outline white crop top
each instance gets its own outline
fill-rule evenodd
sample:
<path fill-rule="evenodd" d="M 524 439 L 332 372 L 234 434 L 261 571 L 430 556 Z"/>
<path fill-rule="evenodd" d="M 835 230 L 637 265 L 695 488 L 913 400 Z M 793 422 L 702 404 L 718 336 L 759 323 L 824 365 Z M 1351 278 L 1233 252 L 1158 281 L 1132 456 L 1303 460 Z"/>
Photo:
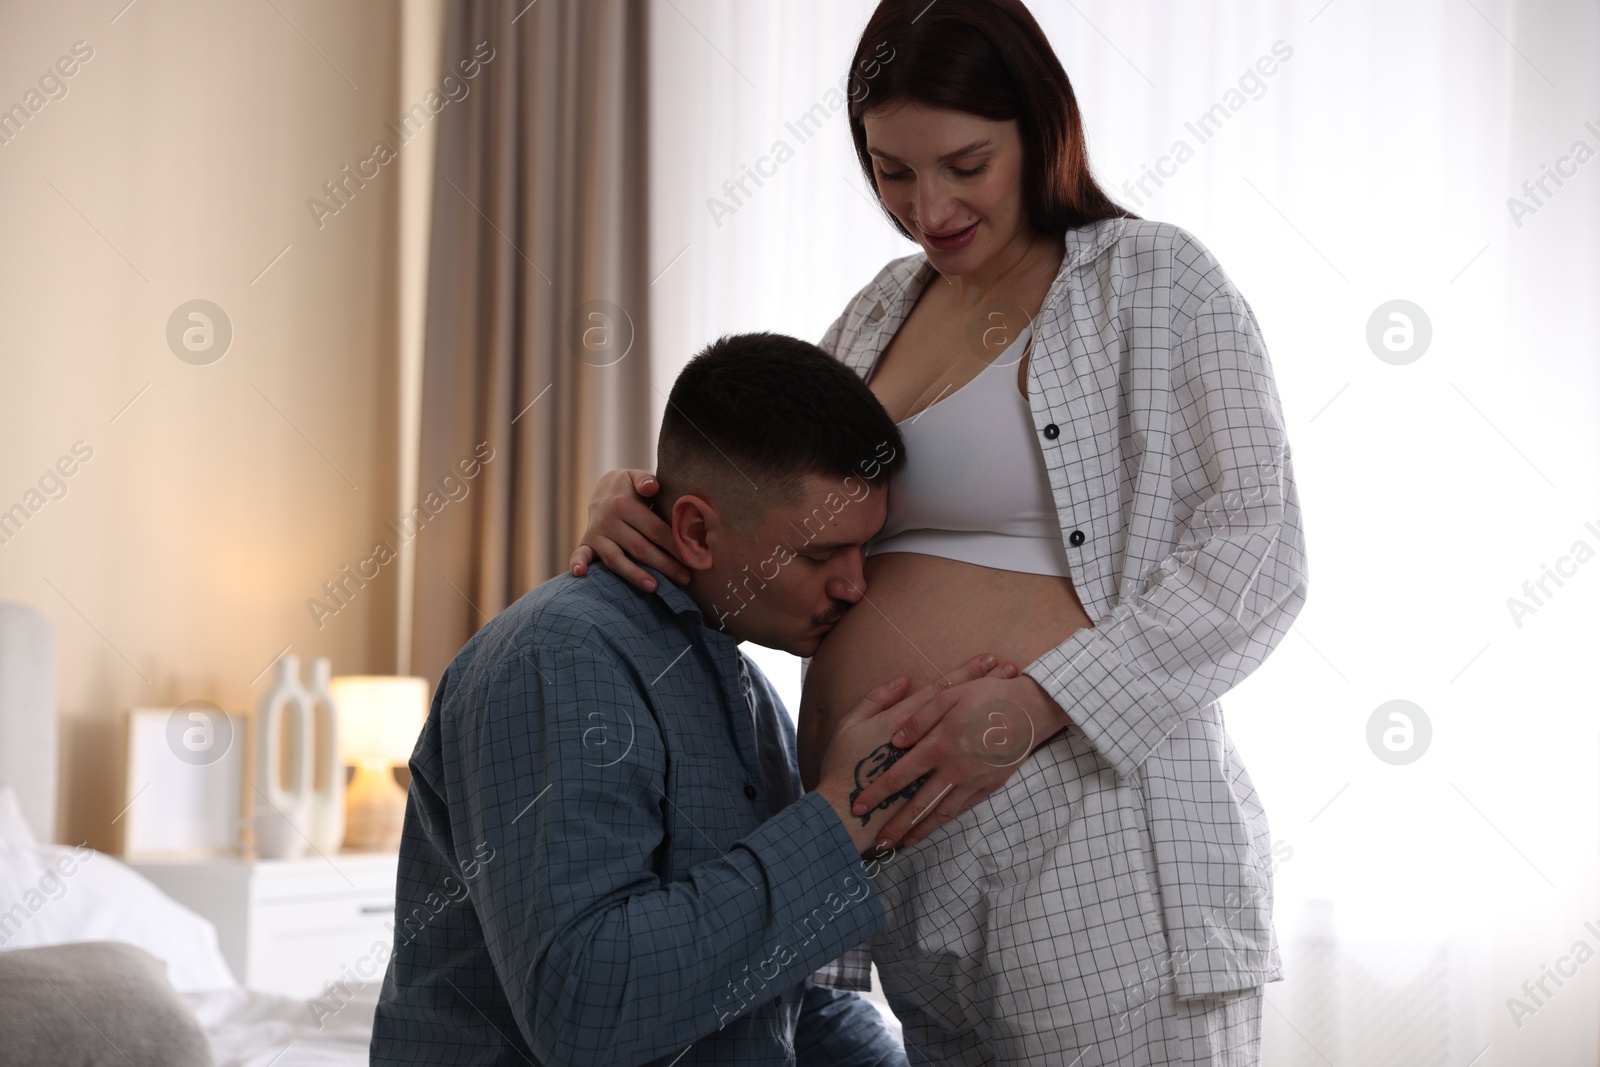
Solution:
<path fill-rule="evenodd" d="M 1037 444 L 1028 400 L 1017 387 L 1017 366 L 1032 336 L 1031 323 L 992 363 L 969 382 L 898 425 L 906 448 L 906 464 L 890 482 L 885 525 L 868 545 L 865 553 L 911 552 L 953 559 L 1002 570 L 1070 577 L 1070 569 L 1042 450 Z"/>

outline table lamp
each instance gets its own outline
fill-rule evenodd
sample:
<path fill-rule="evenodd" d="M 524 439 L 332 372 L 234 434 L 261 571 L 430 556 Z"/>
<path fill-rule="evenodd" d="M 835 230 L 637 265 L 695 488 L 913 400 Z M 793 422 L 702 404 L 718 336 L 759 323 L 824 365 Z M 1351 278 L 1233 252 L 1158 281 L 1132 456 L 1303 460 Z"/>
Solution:
<path fill-rule="evenodd" d="M 407 799 L 390 772 L 393 764 L 407 764 L 427 713 L 429 684 L 425 678 L 388 676 L 343 676 L 332 678 L 331 691 L 337 709 L 340 742 L 344 761 L 355 765 L 355 773 L 346 791 L 346 849 L 357 851 L 393 851 L 398 849 Z"/>

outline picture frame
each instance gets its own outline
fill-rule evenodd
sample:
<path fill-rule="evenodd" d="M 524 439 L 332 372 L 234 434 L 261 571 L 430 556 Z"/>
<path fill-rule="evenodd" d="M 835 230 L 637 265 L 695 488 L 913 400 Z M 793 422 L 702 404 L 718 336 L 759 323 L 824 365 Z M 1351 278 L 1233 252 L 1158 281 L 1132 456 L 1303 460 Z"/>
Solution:
<path fill-rule="evenodd" d="M 236 853 L 240 850 L 245 782 L 247 721 L 243 715 L 228 713 L 205 701 L 191 701 L 174 708 L 138 707 L 129 710 L 127 719 L 124 806 L 116 821 L 121 828 L 123 856 L 134 857 L 194 854 Z"/>

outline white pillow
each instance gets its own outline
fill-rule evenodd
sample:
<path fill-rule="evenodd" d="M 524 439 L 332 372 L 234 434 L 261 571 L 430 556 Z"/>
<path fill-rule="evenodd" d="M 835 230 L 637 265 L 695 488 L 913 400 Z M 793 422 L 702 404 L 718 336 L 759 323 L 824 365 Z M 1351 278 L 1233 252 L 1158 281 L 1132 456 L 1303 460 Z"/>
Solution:
<path fill-rule="evenodd" d="M 64 887 L 43 878 L 44 872 L 35 856 L 33 847 L 20 845 L 0 836 L 0 949 L 28 947 L 38 942 L 21 939 L 36 914 L 64 893 Z"/>
<path fill-rule="evenodd" d="M 4 785 L 0 790 L 0 840 L 10 841 L 29 847 L 35 846 L 36 841 L 27 820 L 20 809 L 13 787 Z"/>
<path fill-rule="evenodd" d="M 110 940 L 136 944 L 167 964 L 169 980 L 179 993 L 238 987 L 221 953 L 215 928 L 209 921 L 171 899 L 142 876 L 110 856 L 82 846 L 41 845 L 30 848 L 0 838 L 0 948 L 10 949 L 82 941 Z"/>

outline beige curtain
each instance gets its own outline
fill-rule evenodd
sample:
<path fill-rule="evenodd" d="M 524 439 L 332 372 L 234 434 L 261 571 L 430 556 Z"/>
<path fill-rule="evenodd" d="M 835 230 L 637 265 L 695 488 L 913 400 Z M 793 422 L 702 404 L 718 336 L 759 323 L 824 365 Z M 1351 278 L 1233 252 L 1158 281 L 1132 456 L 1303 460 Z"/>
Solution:
<path fill-rule="evenodd" d="M 647 3 L 642 0 L 543 0 L 512 3 L 455 0 L 445 14 L 442 65 L 460 80 L 440 122 L 433 196 L 420 429 L 418 507 L 395 533 L 414 544 L 416 572 L 412 672 L 435 680 L 474 631 L 518 597 L 563 570 L 586 521 L 585 505 L 594 479 L 613 466 L 648 466 L 651 457 L 647 299 Z"/>

